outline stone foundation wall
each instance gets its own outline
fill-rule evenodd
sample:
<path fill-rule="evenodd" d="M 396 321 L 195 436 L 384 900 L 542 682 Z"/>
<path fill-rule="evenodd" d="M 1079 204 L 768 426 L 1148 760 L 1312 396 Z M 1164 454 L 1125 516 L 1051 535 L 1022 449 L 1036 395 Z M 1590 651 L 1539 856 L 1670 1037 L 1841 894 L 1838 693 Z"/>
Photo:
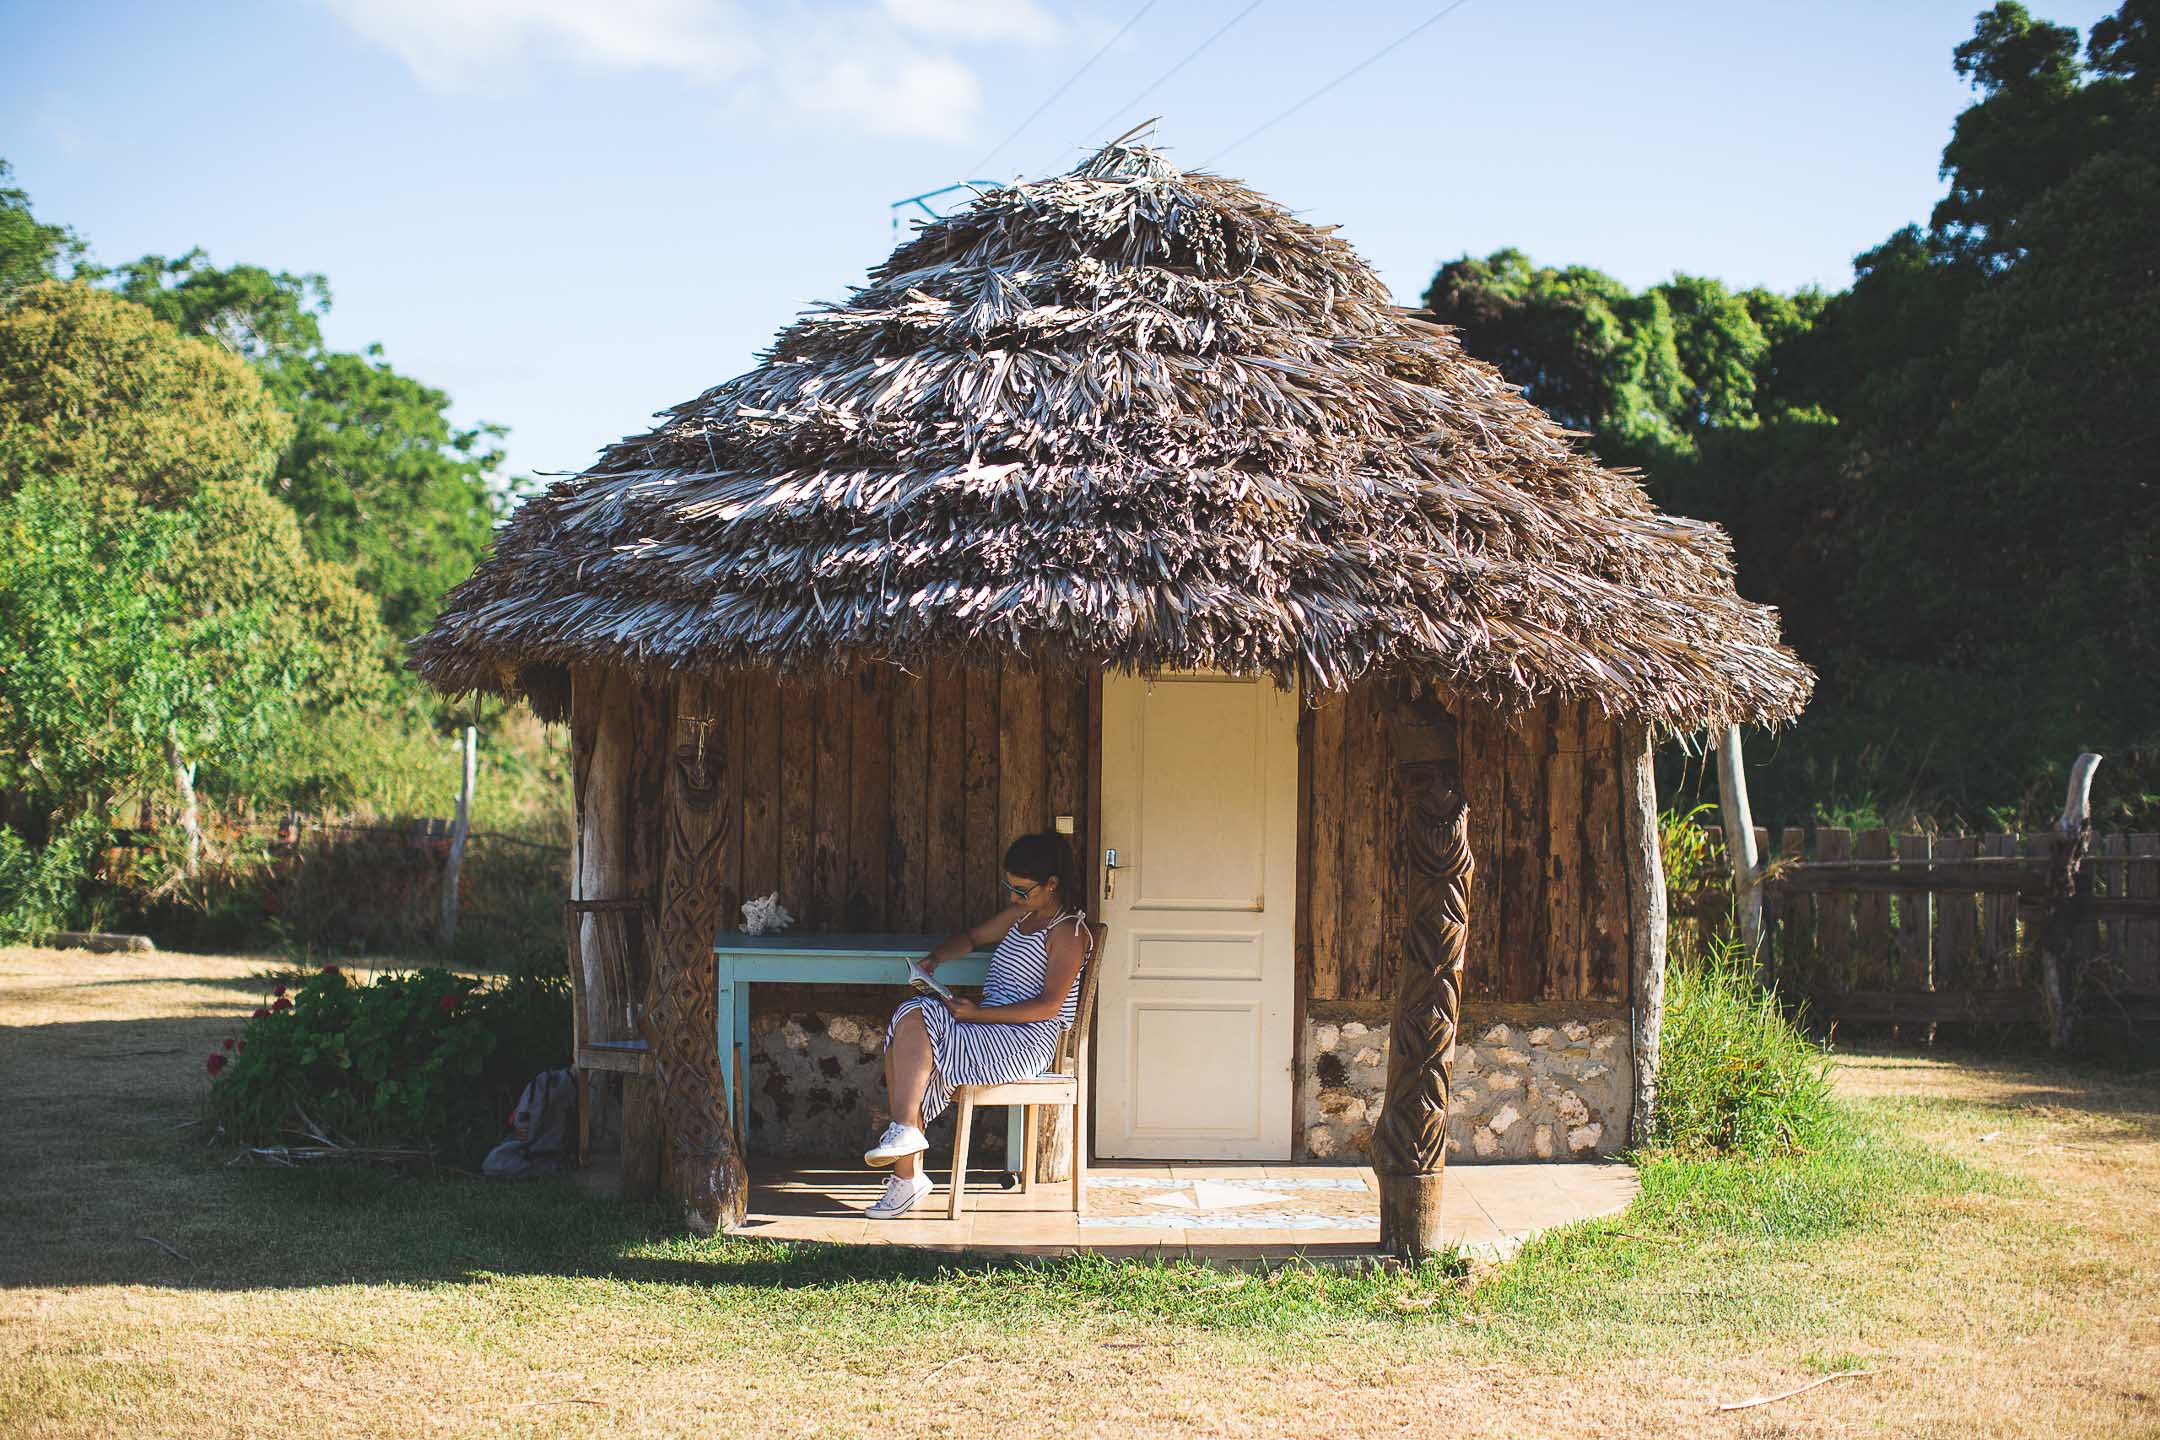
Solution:
<path fill-rule="evenodd" d="M 1449 1144 L 1450 1161 L 1599 1158 L 1623 1147 L 1633 1080 L 1626 1009 L 1612 1004 L 1488 1005 L 1466 1018 L 1457 1052 Z M 845 1160 L 856 1157 L 887 1121 L 881 1072 L 885 1013 L 812 1010 L 793 1005 L 753 1011 L 747 1064 L 752 1156 Z M 1371 1130 L 1384 1098 L 1388 1028 L 1377 1007 L 1316 1004 L 1306 1023 L 1296 1142 L 1299 1158 L 1346 1163 L 1369 1162 Z M 946 1153 L 953 1121 L 949 1112 L 930 1128 L 935 1153 Z M 991 1110 L 983 1116 L 1000 1137 L 1003 1111 Z"/>
<path fill-rule="evenodd" d="M 751 1112 L 749 1155 L 859 1165 L 861 1153 L 889 1121 L 882 1076 L 883 1036 L 890 1012 L 855 1008 L 819 1010 L 802 1007 L 799 992 L 768 1009 L 753 1002 L 747 1083 Z M 978 1112 L 972 1163 L 1002 1163 L 1005 1109 L 991 1106 Z M 954 1114 L 950 1109 L 926 1130 L 940 1174 L 951 1156 Z"/>
<path fill-rule="evenodd" d="M 1456 1056 L 1448 1145 L 1450 1162 L 1594 1159 L 1624 1147 L 1633 1077 L 1626 1008 L 1607 1004 L 1491 1005 L 1465 1016 Z M 1372 1128 L 1384 1101 L 1388 1027 L 1375 1008 L 1315 1005 L 1306 1025 L 1299 1097 L 1302 1158 L 1350 1163 L 1369 1162 Z"/>

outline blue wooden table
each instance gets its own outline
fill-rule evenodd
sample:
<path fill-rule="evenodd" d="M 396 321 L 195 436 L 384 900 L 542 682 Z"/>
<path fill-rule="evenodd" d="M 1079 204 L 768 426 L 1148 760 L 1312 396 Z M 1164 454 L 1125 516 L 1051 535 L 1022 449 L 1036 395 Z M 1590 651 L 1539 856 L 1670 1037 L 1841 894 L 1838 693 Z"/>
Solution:
<path fill-rule="evenodd" d="M 894 1006 L 906 997 L 906 961 L 924 955 L 947 936 L 894 934 L 750 934 L 722 931 L 715 945 L 717 981 L 717 1046 L 738 1135 L 747 1136 L 749 1121 L 746 1076 L 750 1052 L 749 986 L 756 983 L 887 985 L 895 988 Z M 989 952 L 980 951 L 940 964 L 936 973 L 943 984 L 980 987 L 984 980 Z M 1011 1106 L 1007 1126 L 1007 1169 L 1019 1169 L 1022 1143 L 1022 1111 Z"/>

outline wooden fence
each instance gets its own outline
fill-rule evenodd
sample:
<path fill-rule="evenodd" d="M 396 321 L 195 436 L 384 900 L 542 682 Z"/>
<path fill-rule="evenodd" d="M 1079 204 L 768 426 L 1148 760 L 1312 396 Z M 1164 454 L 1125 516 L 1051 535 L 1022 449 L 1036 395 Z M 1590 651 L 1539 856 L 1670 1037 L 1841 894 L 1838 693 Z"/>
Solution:
<path fill-rule="evenodd" d="M 2078 1009 L 2085 1022 L 2142 1033 L 2160 1023 L 2160 834 L 2093 834 L 2074 868 L 2081 876 L 2070 898 L 2048 877 L 2063 855 L 2058 833 L 1919 834 L 1839 827 L 1787 828 L 1774 838 L 1759 826 L 1754 834 L 1764 870 L 1764 965 L 1786 994 L 1806 1000 L 1815 1017 L 1843 1022 L 2045 1024 L 2042 951 L 2051 917 L 2064 916 L 2064 944 L 2078 951 Z M 1722 884 L 1673 897 L 1675 939 L 1683 944 L 1725 924 L 1732 893 L 1721 841 L 1713 839 Z"/>

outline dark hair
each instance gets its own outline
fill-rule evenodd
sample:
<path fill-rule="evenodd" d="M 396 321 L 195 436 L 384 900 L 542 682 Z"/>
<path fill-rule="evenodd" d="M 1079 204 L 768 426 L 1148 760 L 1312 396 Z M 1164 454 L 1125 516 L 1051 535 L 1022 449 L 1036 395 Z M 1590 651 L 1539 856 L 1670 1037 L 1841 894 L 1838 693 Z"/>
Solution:
<path fill-rule="evenodd" d="M 1048 831 L 1022 835 L 1011 843 L 1004 855 L 1003 866 L 1007 872 L 1038 882 L 1057 879 L 1060 899 L 1068 909 L 1081 904 L 1070 845 L 1063 836 Z"/>

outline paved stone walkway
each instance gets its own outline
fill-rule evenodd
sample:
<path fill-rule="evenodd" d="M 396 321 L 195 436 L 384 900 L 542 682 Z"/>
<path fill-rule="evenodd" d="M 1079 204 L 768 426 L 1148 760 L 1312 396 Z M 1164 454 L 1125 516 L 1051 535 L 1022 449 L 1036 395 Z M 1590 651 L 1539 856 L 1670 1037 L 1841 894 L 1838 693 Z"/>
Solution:
<path fill-rule="evenodd" d="M 873 1222 L 862 1213 L 882 1189 L 884 1175 L 861 1169 L 770 1171 L 756 1177 L 742 1234 L 771 1238 L 1031 1254 L 1085 1251 L 1115 1255 L 1239 1259 L 1294 1255 L 1351 1257 L 1377 1250 L 1377 1196 L 1370 1168 L 1315 1165 L 1131 1164 L 1097 1167 L 1089 1173 L 1089 1214 L 1077 1218 L 1066 1208 L 1069 1186 L 1039 1184 L 1031 1194 L 1001 1190 L 986 1174 L 972 1183 L 961 1219 L 946 1220 L 945 1172 L 932 1168 L 939 1185 L 907 1218 Z M 1625 1210 L 1638 1186 L 1633 1168 L 1617 1162 L 1462 1164 L 1449 1167 L 1442 1197 L 1446 1239 L 1483 1258 L 1503 1258 L 1544 1228 Z"/>

